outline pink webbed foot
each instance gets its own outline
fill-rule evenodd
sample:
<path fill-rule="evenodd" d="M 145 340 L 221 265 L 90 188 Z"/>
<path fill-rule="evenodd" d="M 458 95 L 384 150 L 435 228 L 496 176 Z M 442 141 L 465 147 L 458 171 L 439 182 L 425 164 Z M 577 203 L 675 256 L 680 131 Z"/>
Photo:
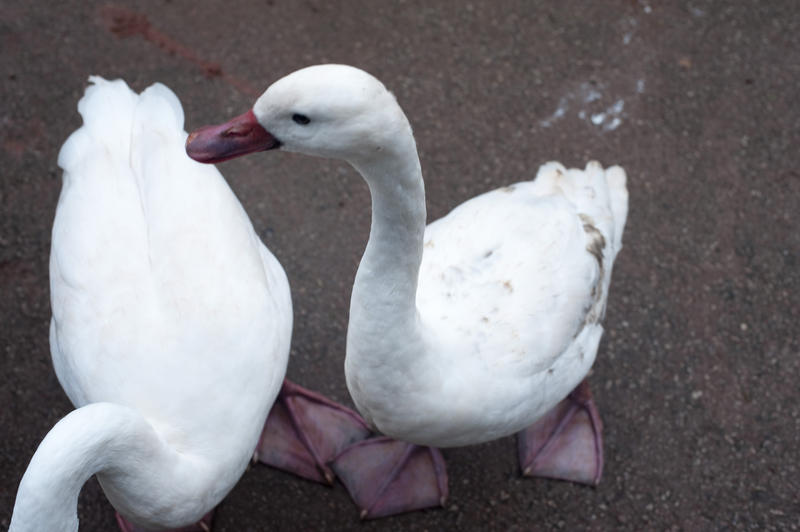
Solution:
<path fill-rule="evenodd" d="M 448 496 L 448 483 L 444 460 L 439 449 L 418 446 L 386 437 L 376 437 L 356 443 L 344 451 L 330 464 L 361 510 L 361 519 L 382 517 L 437 506 L 443 506 Z"/>
<path fill-rule="evenodd" d="M 601 478 L 603 466 L 602 423 L 585 379 L 570 395 L 534 424 L 518 434 L 519 459 L 524 475 L 545 477 L 565 480 L 597 486 Z"/>
<path fill-rule="evenodd" d="M 205 515 L 203 517 L 199 522 L 188 526 L 162 532 L 210 532 L 213 518 L 213 510 Z M 135 525 L 126 519 L 120 514 L 116 512 L 116 520 L 122 532 L 148 532 L 147 530 Z"/>
<path fill-rule="evenodd" d="M 346 447 L 365 438 L 370 434 L 370 430 L 364 421 L 357 413 L 318 394 L 286 380 L 269 415 L 255 452 L 254 459 L 305 478 L 319 482 L 332 484 L 335 477 L 328 463 Z"/>

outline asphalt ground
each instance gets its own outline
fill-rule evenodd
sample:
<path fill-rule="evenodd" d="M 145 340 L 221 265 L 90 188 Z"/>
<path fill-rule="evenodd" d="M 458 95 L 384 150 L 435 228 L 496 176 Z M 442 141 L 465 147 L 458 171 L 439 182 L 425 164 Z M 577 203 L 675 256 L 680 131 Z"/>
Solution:
<path fill-rule="evenodd" d="M 4 0 L 0 16 L 0 386 L 0 531 L 8 527 L 17 485 L 41 437 L 72 408 L 53 374 L 48 345 L 48 261 L 51 223 L 61 183 L 55 157 L 62 142 L 81 123 L 75 107 L 90 74 L 125 78 L 137 91 L 158 80 L 173 88 L 184 104 L 187 129 L 243 113 L 273 80 L 304 65 L 325 62 L 349 63 L 370 71 L 394 91 L 414 126 L 425 176 L 430 221 L 482 191 L 533 177 L 539 165 L 551 159 L 581 168 L 588 159 L 624 166 L 629 175 L 630 213 L 611 288 L 604 338 L 590 379 L 605 427 L 605 477 L 597 488 L 519 477 L 514 438 L 447 451 L 451 495 L 446 507 L 363 523 L 342 485 L 326 488 L 260 465 L 251 468 L 217 511 L 216 531 L 295 530 L 797 530 L 800 526 L 800 349 L 799 344 L 800 176 L 797 153 L 800 142 L 800 18 L 796 2 L 610 0 L 425 2 L 243 0 L 226 2 L 32 2 Z M 221 167 L 264 240 L 286 268 L 294 293 L 295 325 L 288 376 L 299 383 L 350 405 L 342 373 L 350 286 L 369 231 L 369 191 L 351 168 L 339 162 L 272 152 L 225 163 Z M 80 496 L 81 531 L 114 530 L 113 512 L 93 479 Z"/>

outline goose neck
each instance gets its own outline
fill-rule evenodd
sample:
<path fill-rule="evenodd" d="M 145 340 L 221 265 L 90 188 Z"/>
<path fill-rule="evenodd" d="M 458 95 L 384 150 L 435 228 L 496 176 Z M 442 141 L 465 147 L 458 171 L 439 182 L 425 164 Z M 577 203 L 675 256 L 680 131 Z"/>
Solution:
<path fill-rule="evenodd" d="M 422 257 L 426 215 L 424 186 L 418 157 L 412 138 L 410 145 L 370 162 L 355 165 L 368 184 L 372 200 L 372 215 L 369 239 L 357 273 L 353 294 L 353 298 L 369 308 L 369 312 L 382 312 L 397 318 L 402 316 L 409 320 L 417 316 L 415 303 L 418 273 Z"/>
<path fill-rule="evenodd" d="M 159 518 L 181 521 L 189 515 L 200 514 L 214 504 L 202 497 L 204 470 L 201 463 L 170 448 L 136 410 L 109 403 L 94 403 L 73 411 L 55 425 L 37 449 L 20 483 L 10 525 L 9 532 L 31 532 L 45 530 L 56 532 L 76 532 L 78 528 L 77 505 L 80 490 L 91 475 L 98 474 L 105 491 L 116 508 L 124 514 L 131 515 L 142 506 L 152 509 L 170 498 L 170 486 L 194 486 L 193 502 L 176 514 L 169 515 L 174 508 L 165 511 Z"/>

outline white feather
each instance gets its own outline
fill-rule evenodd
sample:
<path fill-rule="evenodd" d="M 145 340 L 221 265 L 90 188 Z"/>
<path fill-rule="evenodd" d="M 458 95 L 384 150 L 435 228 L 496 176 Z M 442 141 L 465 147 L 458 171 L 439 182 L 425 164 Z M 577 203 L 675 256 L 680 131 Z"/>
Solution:
<path fill-rule="evenodd" d="M 58 157 L 65 179 L 53 227 L 51 258 L 51 349 L 57 377 L 77 409 L 57 424 L 37 451 L 20 485 L 10 528 L 13 532 L 77 530 L 76 497 L 83 482 L 95 472 L 110 500 L 121 513 L 145 527 L 175 527 L 192 523 L 218 503 L 240 477 L 251 457 L 268 412 L 283 380 L 288 356 L 292 314 L 288 283 L 282 267 L 258 239 L 244 210 L 215 167 L 193 162 L 184 152 L 183 112 L 176 95 L 159 83 L 137 95 L 123 82 L 94 77 L 78 107 L 85 123 L 65 143 Z"/>
<path fill-rule="evenodd" d="M 628 207 L 624 171 L 617 166 L 605 170 L 593 161 L 582 171 L 551 162 L 541 167 L 536 179 L 489 192 L 463 204 L 427 227 L 422 173 L 410 124 L 395 100 L 379 80 L 356 68 L 340 65 L 323 65 L 304 68 L 274 83 L 253 107 L 260 124 L 282 142 L 285 150 L 350 161 L 368 183 L 372 196 L 372 223 L 370 237 L 353 286 L 345 368 L 348 387 L 359 410 L 376 428 L 395 438 L 435 446 L 454 446 L 481 442 L 507 435 L 530 425 L 558 403 L 586 376 L 595 358 L 602 331 L 600 321 L 605 308 L 613 261 L 619 250 Z M 309 117 L 308 124 L 295 124 L 290 118 L 296 112 Z"/>

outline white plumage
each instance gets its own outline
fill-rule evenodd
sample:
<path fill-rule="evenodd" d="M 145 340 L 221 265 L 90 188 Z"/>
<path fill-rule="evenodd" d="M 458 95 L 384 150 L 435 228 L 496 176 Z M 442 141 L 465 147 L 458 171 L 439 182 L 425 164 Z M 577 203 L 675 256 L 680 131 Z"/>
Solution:
<path fill-rule="evenodd" d="M 323 65 L 304 68 L 273 83 L 252 108 L 259 123 L 287 150 L 349 161 L 368 183 L 372 197 L 372 221 L 370 237 L 353 286 L 345 366 L 348 388 L 361 414 L 380 431 L 395 438 L 432 446 L 453 446 L 476 443 L 507 435 L 529 426 L 566 397 L 587 374 L 596 355 L 614 258 L 619 250 L 627 211 L 626 175 L 620 167 L 605 169 L 593 161 L 583 170 L 568 170 L 556 162 L 542 166 L 536 179 L 489 192 L 458 206 L 447 216 L 425 227 L 426 217 L 422 174 L 410 125 L 393 96 L 377 79 L 358 69 L 341 65 Z"/>
<path fill-rule="evenodd" d="M 599 321 L 604 311 L 612 264 L 620 243 L 626 207 L 625 175 L 618 166 L 605 171 L 596 163 L 590 163 L 585 170 L 567 170 L 556 162 L 543 165 L 534 181 L 522 182 L 486 193 L 457 206 L 450 214 L 426 226 L 416 302 L 421 324 L 437 368 L 419 371 L 437 373 L 439 381 L 430 384 L 428 403 L 418 416 L 441 420 L 436 431 L 431 428 L 411 440 L 445 447 L 486 441 L 518 431 L 534 422 L 563 398 L 585 377 L 594 361 L 602 329 Z M 608 200 L 609 180 L 624 193 L 616 221 Z"/>
<path fill-rule="evenodd" d="M 51 256 L 51 349 L 57 377 L 77 409 L 57 424 L 40 445 L 20 485 L 10 531 L 77 531 L 76 501 L 82 483 L 95 472 L 112 504 L 125 516 L 146 527 L 175 527 L 196 521 L 224 497 L 244 471 L 284 376 L 288 357 L 292 315 L 289 288 L 283 269 L 260 241 L 242 207 L 216 168 L 191 161 L 184 152 L 183 111 L 174 93 L 157 83 L 138 96 L 123 82 L 94 77 L 78 107 L 85 123 L 65 142 L 58 159 L 64 171 L 62 191 L 54 221 Z"/>

